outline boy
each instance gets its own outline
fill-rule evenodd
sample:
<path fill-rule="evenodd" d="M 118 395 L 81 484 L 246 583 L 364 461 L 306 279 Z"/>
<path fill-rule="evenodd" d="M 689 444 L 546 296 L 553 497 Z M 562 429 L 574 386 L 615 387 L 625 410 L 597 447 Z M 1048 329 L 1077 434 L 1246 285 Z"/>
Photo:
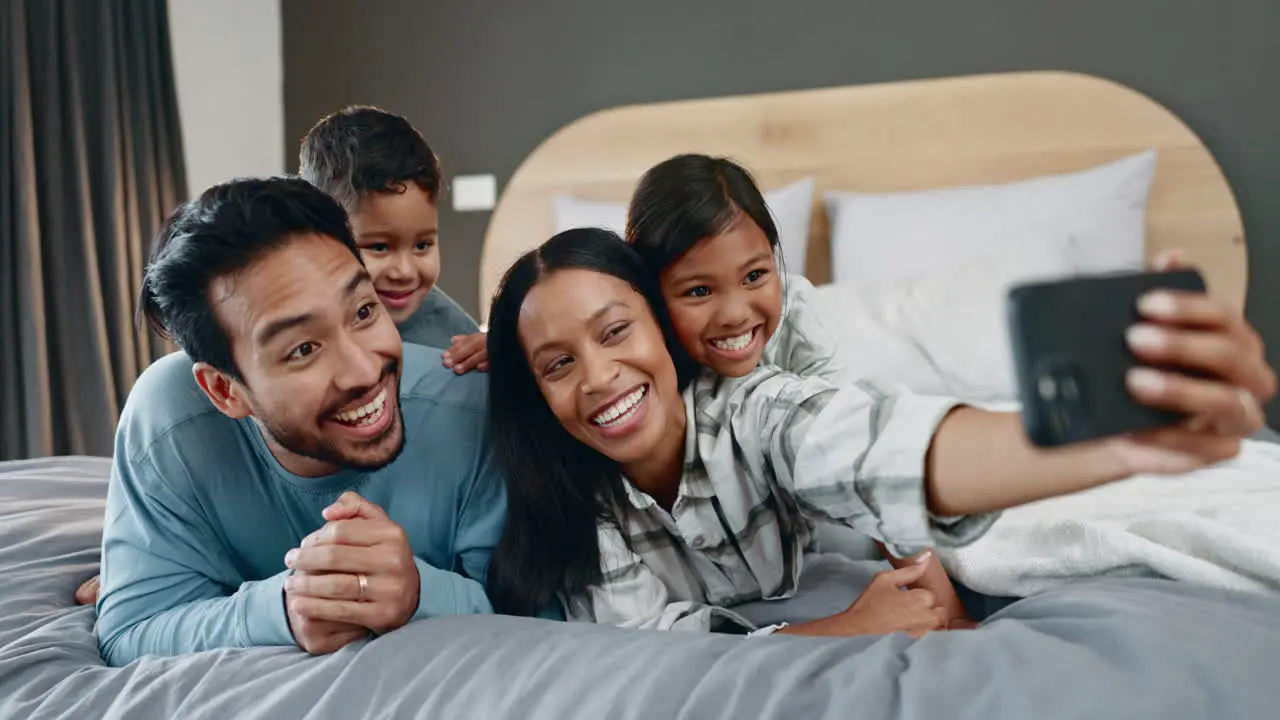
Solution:
<path fill-rule="evenodd" d="M 439 161 L 420 133 L 403 117 L 369 106 L 351 106 L 321 119 L 303 138 L 300 151 L 300 176 L 338 200 L 348 212 L 361 255 L 374 280 L 375 289 L 406 342 L 444 349 L 443 363 L 459 374 L 475 369 L 488 371 L 485 337 L 473 319 L 436 286 L 440 271 L 437 201 L 443 178 Z"/>

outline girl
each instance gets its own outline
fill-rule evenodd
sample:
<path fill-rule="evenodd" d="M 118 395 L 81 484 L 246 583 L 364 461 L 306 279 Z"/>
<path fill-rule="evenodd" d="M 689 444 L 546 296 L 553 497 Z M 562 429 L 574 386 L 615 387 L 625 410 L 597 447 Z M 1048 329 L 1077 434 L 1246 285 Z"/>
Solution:
<path fill-rule="evenodd" d="M 658 282 L 680 343 L 695 361 L 712 372 L 729 377 L 744 377 L 762 363 L 803 376 L 817 376 L 839 386 L 857 381 L 837 359 L 836 340 L 838 333 L 825 326 L 807 297 L 813 286 L 802 275 L 787 275 L 780 271 L 779 234 L 762 194 L 748 171 L 729 160 L 700 154 L 681 154 L 652 167 L 640 180 L 628 210 L 627 241 L 636 249 Z M 955 588 L 940 563 L 932 562 L 916 585 L 936 594 L 953 622 L 964 624 L 968 619 Z M 899 568 L 911 562 L 886 553 L 891 564 Z"/>
<path fill-rule="evenodd" d="M 577 229 L 562 233 L 515 262 L 494 300 L 490 317 L 490 420 L 495 453 L 508 478 L 508 520 L 491 562 L 488 591 L 497 612 L 533 615 L 560 598 L 569 617 L 632 627 L 704 630 L 746 622 L 724 607 L 755 599 L 783 598 L 795 592 L 811 521 L 836 522 L 869 534 L 901 557 L 934 543 L 964 543 L 981 535 L 1002 508 L 1077 491 L 1137 474 L 1186 472 L 1236 455 L 1242 437 L 1261 425 L 1260 404 L 1275 391 L 1275 377 L 1263 359 L 1260 342 L 1239 314 L 1213 299 L 1197 295 L 1152 294 L 1143 304 L 1145 341 L 1132 343 L 1134 351 L 1150 365 L 1185 368 L 1201 377 L 1147 369 L 1134 374 L 1131 391 L 1140 402 L 1190 414 L 1195 423 L 1044 453 L 1026 443 L 1017 415 L 966 408 L 951 400 L 892 394 L 866 383 L 838 385 L 762 366 L 737 379 L 706 373 L 689 382 L 694 369 L 673 336 L 657 283 L 633 250 L 606 230 Z M 885 573 L 846 611 L 812 622 L 770 629 L 783 633 L 846 634 L 924 631 L 941 626 L 936 600 L 927 590 L 898 591 L 908 572 Z"/>
<path fill-rule="evenodd" d="M 641 179 L 629 205 L 626 237 L 657 279 L 679 341 L 696 363 L 726 377 L 743 377 L 762 362 L 799 375 L 815 375 L 837 384 L 856 381 L 836 360 L 835 333 L 825 326 L 806 297 L 813 286 L 801 275 L 785 275 L 780 271 L 779 234 L 763 196 L 748 171 L 731 161 L 698 154 L 678 155 L 651 168 Z"/>

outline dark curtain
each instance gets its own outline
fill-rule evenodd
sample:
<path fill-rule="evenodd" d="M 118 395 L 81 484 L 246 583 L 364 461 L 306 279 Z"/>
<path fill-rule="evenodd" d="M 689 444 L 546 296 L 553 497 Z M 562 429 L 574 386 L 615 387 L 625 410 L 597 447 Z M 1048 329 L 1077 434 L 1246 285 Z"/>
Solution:
<path fill-rule="evenodd" d="M 135 322 L 136 297 L 149 243 L 166 213 L 187 196 L 165 0 L 0 0 L 0 282 L 0 460 L 66 454 L 110 455 L 118 414 L 137 374 L 165 350 L 165 345 Z"/>

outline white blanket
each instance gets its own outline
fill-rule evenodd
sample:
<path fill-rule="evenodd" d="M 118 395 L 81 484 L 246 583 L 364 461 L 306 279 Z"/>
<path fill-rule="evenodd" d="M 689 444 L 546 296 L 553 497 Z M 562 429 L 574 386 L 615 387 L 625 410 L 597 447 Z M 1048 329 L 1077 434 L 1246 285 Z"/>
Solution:
<path fill-rule="evenodd" d="M 1280 445 L 1247 440 L 1241 453 L 1234 461 L 1180 476 L 1141 476 L 1069 496 L 1051 499 L 1006 511 L 985 536 L 967 547 L 939 551 L 950 576 L 978 591 L 992 595 L 1022 597 L 1084 578 L 1102 576 L 1161 576 L 1215 587 L 1280 593 Z"/>

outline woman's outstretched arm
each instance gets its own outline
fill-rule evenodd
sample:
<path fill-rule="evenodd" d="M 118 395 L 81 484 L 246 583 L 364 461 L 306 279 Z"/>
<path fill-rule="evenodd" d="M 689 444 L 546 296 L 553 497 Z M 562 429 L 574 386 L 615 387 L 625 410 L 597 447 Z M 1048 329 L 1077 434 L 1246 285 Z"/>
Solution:
<path fill-rule="evenodd" d="M 941 515 L 981 513 L 1081 490 L 1136 474 L 1188 472 L 1236 456 L 1243 439 L 1264 426 L 1263 404 L 1276 393 L 1276 375 L 1266 361 L 1261 339 L 1238 311 L 1217 298 L 1202 294 L 1162 291 L 1146 296 L 1138 307 L 1145 321 L 1130 330 L 1128 347 L 1146 366 L 1129 373 L 1128 390 L 1140 403 L 1188 415 L 1190 420 L 1178 426 L 1051 450 L 1036 448 L 1029 443 L 1017 415 L 957 407 L 938 425 L 926 460 L 926 493 L 929 510 Z M 1180 368 L 1185 372 L 1160 371 L 1153 367 Z"/>

